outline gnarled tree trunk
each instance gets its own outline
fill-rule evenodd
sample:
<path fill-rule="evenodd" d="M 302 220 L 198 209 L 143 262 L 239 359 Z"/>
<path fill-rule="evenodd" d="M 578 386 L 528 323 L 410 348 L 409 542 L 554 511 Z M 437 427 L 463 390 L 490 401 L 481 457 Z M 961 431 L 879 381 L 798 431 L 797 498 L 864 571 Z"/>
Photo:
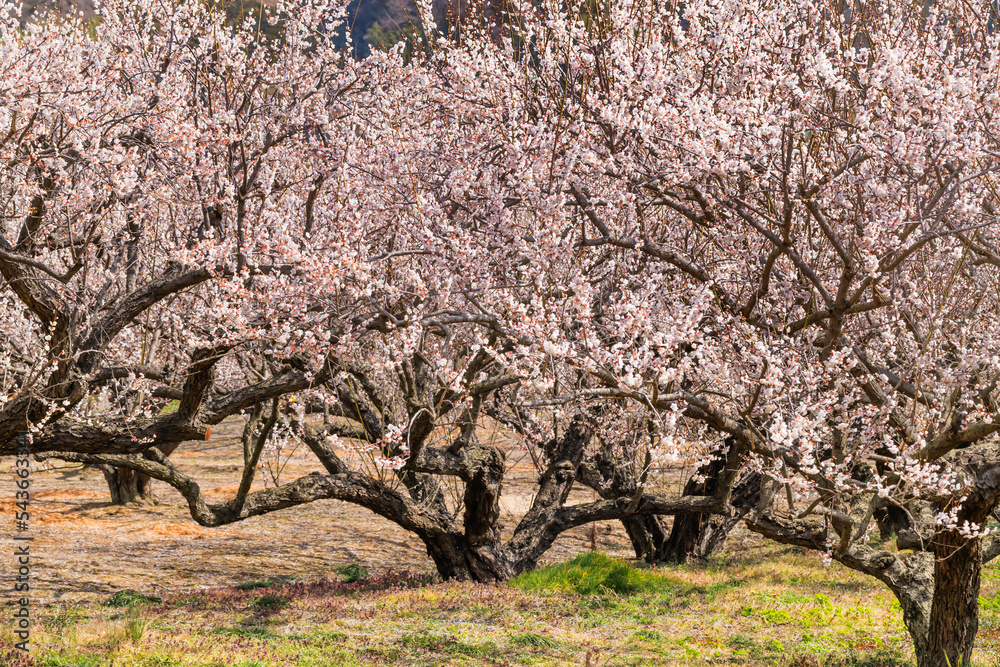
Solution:
<path fill-rule="evenodd" d="M 152 479 L 149 475 L 124 467 L 116 467 L 108 465 L 99 465 L 98 467 L 103 474 L 108 485 L 112 504 L 121 505 L 133 504 L 150 505 L 157 503 L 152 488 Z M 167 457 L 173 453 L 179 445 L 179 443 L 159 447 Z"/>
<path fill-rule="evenodd" d="M 434 562 L 439 575 L 444 579 L 468 580 L 483 583 L 490 583 L 509 580 L 516 574 L 500 541 L 472 545 L 461 532 L 442 535 L 423 538 L 428 554 Z"/>
<path fill-rule="evenodd" d="M 114 467 L 102 464 L 99 468 L 103 474 L 108 485 L 112 503 L 117 505 L 136 504 L 155 504 L 155 499 L 152 490 L 152 480 L 148 475 L 123 467 Z"/>
<path fill-rule="evenodd" d="M 467 448 L 467 456 L 476 463 L 466 484 L 464 495 L 464 534 L 454 534 L 449 550 L 454 559 L 449 565 L 453 568 L 465 568 L 456 572 L 455 578 L 469 579 L 483 583 L 508 580 L 514 573 L 501 539 L 499 520 L 504 471 L 504 459 L 499 450 L 493 447 L 481 446 L 473 435 Z"/>
<path fill-rule="evenodd" d="M 658 548 L 666 541 L 668 526 L 661 516 L 653 515 L 633 515 L 622 519 L 621 522 L 631 542 L 636 558 L 642 559 L 651 562 L 655 561 L 655 554 Z"/>
<path fill-rule="evenodd" d="M 903 608 L 904 622 L 913 641 L 918 667 L 946 667 L 970 665 L 974 642 L 978 629 L 978 605 L 983 557 L 982 539 L 976 538 L 971 540 L 952 530 L 940 530 L 933 536 L 933 554 L 914 554 L 907 559 L 923 558 L 924 568 L 910 567 L 909 577 L 897 582 L 890 582 L 884 577 L 879 577 L 890 586 Z M 878 571 L 869 572 L 879 576 Z"/>
<path fill-rule="evenodd" d="M 669 530 L 665 519 L 657 515 L 636 515 L 623 518 L 622 523 L 630 539 L 637 557 L 651 563 L 683 563 L 693 558 L 704 558 L 721 548 L 732 529 L 758 504 L 761 491 L 761 475 L 745 471 L 740 476 L 732 491 L 730 502 L 734 512 L 729 516 L 711 515 L 698 512 L 678 512 Z M 639 489 L 639 481 L 629 465 L 609 451 L 603 450 L 583 464 L 580 479 L 606 499 L 632 497 Z M 685 486 L 684 495 L 689 497 L 714 495 L 718 490 L 719 478 L 726 468 L 727 461 L 726 450 L 701 467 Z"/>
<path fill-rule="evenodd" d="M 978 601 L 981 579 L 982 557 L 982 540 L 962 537 L 957 531 L 939 531 L 934 540 L 934 591 L 925 646 L 917 648 L 918 667 L 949 667 L 970 665 L 974 642 L 978 629 Z"/>
<path fill-rule="evenodd" d="M 723 546 L 729 534 L 747 514 L 757 506 L 761 492 L 761 476 L 758 472 L 744 471 L 733 489 L 730 502 L 733 512 L 727 516 L 688 512 L 680 513 L 675 516 L 670 534 L 658 547 L 652 556 L 656 562 L 675 563 L 684 563 L 693 558 L 698 559 L 706 558 Z M 703 481 L 692 479 L 685 485 L 684 496 L 712 495 L 716 492 L 718 476 L 721 466 L 715 465 L 718 460 L 724 465 L 724 459 L 713 459 L 706 467 L 715 467 Z"/>

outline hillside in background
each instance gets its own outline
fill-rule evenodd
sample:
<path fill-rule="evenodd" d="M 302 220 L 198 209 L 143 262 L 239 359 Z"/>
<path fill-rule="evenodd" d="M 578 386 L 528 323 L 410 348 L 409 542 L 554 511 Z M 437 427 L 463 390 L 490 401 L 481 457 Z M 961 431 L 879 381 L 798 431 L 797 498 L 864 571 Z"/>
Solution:
<path fill-rule="evenodd" d="M 348 11 L 348 23 L 351 33 L 354 53 L 359 57 L 367 56 L 372 46 L 382 49 L 388 48 L 410 31 L 415 31 L 420 22 L 414 0 L 351 0 Z M 95 0 L 23 0 L 25 18 L 34 19 L 54 10 L 65 16 L 78 10 L 88 17 L 95 15 Z M 227 3 L 227 13 L 234 21 L 242 14 L 255 12 L 262 5 L 262 0 L 231 0 Z M 441 26 L 448 13 L 449 0 L 433 0 L 434 20 Z M 273 0 L 263 0 L 264 5 L 274 5 Z M 342 35 L 342 42 L 347 45 Z"/>
<path fill-rule="evenodd" d="M 352 0 L 349 6 L 349 23 L 351 27 L 352 41 L 355 45 L 357 55 L 363 57 L 367 55 L 371 47 L 386 48 L 400 39 L 405 32 L 412 30 L 421 23 L 413 0 Z M 435 14 L 439 13 L 435 5 Z"/>

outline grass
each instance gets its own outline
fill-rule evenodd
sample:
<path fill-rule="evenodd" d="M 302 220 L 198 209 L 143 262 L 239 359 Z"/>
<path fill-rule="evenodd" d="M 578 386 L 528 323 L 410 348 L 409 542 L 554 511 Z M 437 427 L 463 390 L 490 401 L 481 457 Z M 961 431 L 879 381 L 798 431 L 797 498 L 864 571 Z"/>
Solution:
<path fill-rule="evenodd" d="M 592 552 L 523 575 L 508 584 L 432 583 L 422 576 L 375 575 L 349 583 L 335 579 L 313 582 L 248 582 L 235 587 L 169 592 L 153 607 L 147 595 L 119 593 L 110 601 L 45 610 L 32 634 L 35 660 L 23 667 L 173 667 L 328 667 L 465 665 L 487 667 L 531 665 L 565 666 L 590 664 L 605 667 L 660 665 L 769 665 L 807 667 L 894 667 L 914 662 L 898 605 L 879 584 L 838 566 L 824 568 L 815 556 L 787 548 L 757 546 L 750 550 L 730 552 L 701 565 L 651 568 Z M 974 661 L 978 665 L 994 665 L 1000 644 L 1000 577 L 986 577 L 981 603 L 984 624 Z"/>
<path fill-rule="evenodd" d="M 511 636 L 510 641 L 513 645 L 540 648 L 556 648 L 559 644 L 556 640 L 540 635 L 532 633 L 521 633 Z"/>
<path fill-rule="evenodd" d="M 360 565 L 354 563 L 340 566 L 335 569 L 335 573 L 341 578 L 344 583 L 352 583 L 366 579 L 370 576 L 368 570 Z"/>
<path fill-rule="evenodd" d="M 651 569 L 640 569 L 622 560 L 593 552 L 579 555 L 566 563 L 544 567 L 521 575 L 510 583 L 516 587 L 529 592 L 557 591 L 562 592 L 575 592 L 581 595 L 593 595 L 606 594 L 629 595 L 639 593 L 683 594 L 687 586 L 674 578 Z"/>
<path fill-rule="evenodd" d="M 257 609 L 261 609 L 272 610 L 280 608 L 288 604 L 288 600 L 279 596 L 270 594 L 266 594 L 252 599 L 250 605 L 251 606 Z"/>
<path fill-rule="evenodd" d="M 254 626 L 248 627 L 222 627 L 211 631 L 215 634 L 224 636 L 254 639 L 264 639 L 276 637 L 275 633 L 268 627 Z"/>
<path fill-rule="evenodd" d="M 134 644 L 139 644 L 145 636 L 148 627 L 150 623 L 149 619 L 141 616 L 131 615 L 127 619 L 126 633 L 130 642 Z"/>
<path fill-rule="evenodd" d="M 126 607 L 133 607 L 138 605 L 158 603 L 162 602 L 162 598 L 147 595 L 130 589 L 126 589 L 115 593 L 104 602 L 104 606 L 117 608 Z"/>

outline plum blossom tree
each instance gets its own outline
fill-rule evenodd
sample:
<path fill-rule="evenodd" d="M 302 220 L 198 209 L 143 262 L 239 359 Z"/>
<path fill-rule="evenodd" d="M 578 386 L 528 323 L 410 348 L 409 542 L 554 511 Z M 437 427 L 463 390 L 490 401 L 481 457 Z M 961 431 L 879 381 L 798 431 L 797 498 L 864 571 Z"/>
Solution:
<path fill-rule="evenodd" d="M 0 452 L 11 452 L 13 434 L 28 429 L 35 454 L 101 465 L 116 475 L 145 475 L 177 486 L 204 525 L 220 525 L 327 497 L 354 502 L 399 523 L 422 539 L 442 576 L 492 581 L 532 567 L 560 533 L 588 522 L 687 509 L 720 510 L 723 494 L 676 500 L 637 488 L 632 496 L 566 504 L 599 417 L 564 410 L 563 387 L 577 386 L 581 396 L 628 402 L 627 415 L 604 416 L 611 423 L 647 422 L 649 449 L 675 409 L 614 386 L 615 372 L 637 377 L 663 362 L 653 353 L 621 370 L 623 351 L 643 346 L 651 317 L 673 334 L 657 334 L 657 354 L 678 351 L 685 336 L 694 336 L 710 292 L 702 290 L 678 301 L 658 283 L 638 280 L 649 260 L 638 255 L 580 270 L 592 251 L 580 245 L 560 190 L 538 196 L 537 208 L 501 206 L 485 215 L 457 207 L 439 189 L 475 188 L 473 166 L 486 157 L 484 180 L 496 180 L 516 165 L 490 164 L 493 122 L 424 64 L 405 66 L 396 52 L 360 63 L 345 58 L 319 28 L 337 22 L 344 8 L 317 2 L 282 8 L 281 39 L 260 41 L 252 21 L 229 30 L 221 13 L 196 2 L 152 8 L 127 1 L 107 4 L 93 33 L 70 22 L 19 26 L 12 17 L 0 38 L 9 78 L 3 110 L 5 222 L 0 262 L 8 311 L 5 401 L 0 412 Z M 212 424 L 245 413 L 243 482 L 232 501 L 208 506 L 195 482 L 165 458 L 180 441 L 208 437 Z M 503 539 L 499 505 L 508 451 L 486 435 L 494 423 L 520 422 L 541 470 L 535 501 L 508 538 Z M 259 492 L 250 490 L 265 447 L 277 438 L 299 438 L 312 450 L 322 471 Z M 299 405 L 322 404 L 339 420 L 320 429 L 301 414 L 283 415 L 294 393 Z M 579 361 L 583 346 L 620 345 L 595 367 Z"/>
<path fill-rule="evenodd" d="M 454 218 L 476 226 L 495 219 L 518 225 L 543 214 L 576 248 L 582 282 L 566 282 L 588 309 L 548 351 L 561 360 L 547 398 L 508 404 L 512 408 L 557 406 L 597 423 L 605 415 L 595 399 L 626 398 L 656 415 L 654 453 L 698 461 L 697 438 L 721 441 L 720 495 L 727 500 L 741 460 L 767 478 L 750 527 L 773 539 L 812 547 L 885 583 L 899 599 L 921 665 L 968 664 L 975 637 L 980 566 L 999 552 L 988 522 L 998 503 L 996 303 L 1000 38 L 991 29 L 992 12 L 962 3 L 692 2 L 678 8 L 623 2 L 596 16 L 585 8 L 543 3 L 518 5 L 505 40 L 488 29 L 464 32 L 464 47 L 432 55 L 428 68 L 453 110 L 478 111 L 480 135 L 459 162 L 436 152 L 449 177 L 423 179 Z M 865 538 L 877 519 L 896 515 L 899 544 L 911 554 L 873 548 Z M 650 421 L 617 415 L 605 441 L 647 429 Z M 696 314 L 695 327 L 678 326 L 682 306 Z M 649 466 L 639 466 L 628 488 L 641 487 Z M 581 473 L 597 463 L 584 458 Z"/>
<path fill-rule="evenodd" d="M 206 12 L 183 4 L 160 20 L 134 6 L 108 5 L 98 40 L 72 22 L 19 27 L 13 19 L 3 25 L 5 83 L 3 173 L 5 231 L 1 261 L 10 317 L 5 319 L 5 337 L 12 350 L 9 395 L 1 413 L 4 446 L 15 429 L 33 428 L 37 448 L 141 451 L 153 437 L 163 444 L 199 435 L 221 414 L 199 413 L 207 400 L 229 415 L 260 401 L 259 393 L 280 394 L 279 382 L 233 387 L 224 400 L 208 380 L 224 349 L 243 339 L 226 333 L 277 329 L 287 344 L 294 326 L 261 302 L 242 314 L 232 309 L 265 291 L 255 284 L 288 282 L 288 267 L 270 262 L 274 249 L 292 241 L 282 236 L 247 236 L 247 220 L 281 215 L 262 206 L 277 186 L 308 198 L 312 184 L 306 164 L 318 139 L 302 140 L 324 122 L 336 90 L 309 88 L 337 66 L 330 54 L 317 54 L 255 70 L 253 61 L 228 57 L 249 47 L 250 33 L 219 31 L 213 40 L 204 40 Z M 145 407 L 95 421 L 78 411 L 82 400 L 114 379 L 146 398 L 177 399 L 181 406 L 172 416 L 159 416 Z M 305 388 L 309 372 L 289 368 L 287 381 Z M 301 26 L 289 24 L 289 39 L 308 39 Z M 290 348 L 276 343 L 271 346 L 276 364 Z M 295 140 L 295 162 L 277 155 Z M 288 181 L 275 181 L 279 164 Z M 288 48 L 283 55 L 292 60 L 298 52 Z M 292 313 L 296 303 L 278 305 Z"/>
<path fill-rule="evenodd" d="M 997 504 L 997 364 L 995 332 L 998 121 L 998 38 L 987 29 L 988 16 L 959 3 L 853 5 L 793 2 L 748 7 L 743 3 L 689 3 L 678 16 L 657 15 L 645 25 L 637 11 L 616 5 L 599 35 L 541 30 L 554 46 L 538 49 L 540 62 L 550 55 L 562 74 L 554 94 L 535 85 L 538 107 L 554 109 L 574 142 L 576 163 L 565 171 L 569 203 L 578 205 L 591 247 L 626 249 L 654 258 L 695 287 L 710 288 L 715 302 L 694 358 L 659 377 L 655 392 L 685 405 L 684 416 L 730 435 L 729 452 L 740 449 L 752 465 L 785 488 L 780 502 L 764 502 L 750 526 L 773 539 L 815 548 L 886 583 L 899 599 L 921 665 L 968 664 L 975 636 L 980 564 L 998 554 L 986 524 Z M 915 549 L 909 556 L 872 548 L 863 539 L 877 514 L 892 509 L 907 518 L 899 542 Z"/>
<path fill-rule="evenodd" d="M 998 503 L 996 304 L 1000 250 L 996 248 L 1000 46 L 985 14 L 962 2 L 693 1 L 678 6 L 623 0 L 596 12 L 591 3 L 509 3 L 510 19 L 464 25 L 459 44 L 435 34 L 423 60 L 392 50 L 355 63 L 344 59 L 315 28 L 337 18 L 336 7 L 297 5 L 274 46 L 254 42 L 251 29 L 223 30 L 218 16 L 192 4 L 169 8 L 155 19 L 129 3 L 109 4 L 95 40 L 69 25 L 37 26 L 1 34 L 11 102 L 3 107 L 6 213 L 1 261 L 10 318 L 0 448 L 21 428 L 33 429 L 35 449 L 65 458 L 134 470 L 177 486 L 201 524 L 218 525 L 328 497 L 356 502 L 422 538 L 441 575 L 491 581 L 531 568 L 560 532 L 595 520 L 624 519 L 637 537 L 654 531 L 647 517 L 688 512 L 730 514 L 734 488 L 744 466 L 763 475 L 750 527 L 773 539 L 812 547 L 885 583 L 898 598 L 921 665 L 967 664 L 974 643 L 981 564 L 1000 553 L 987 521 Z M 170 446 L 246 410 L 243 483 L 232 501 L 209 506 L 195 481 L 167 460 Z M 540 473 L 533 505 L 504 539 L 500 509 L 507 450 L 494 439 L 499 424 L 535 456 Z M 249 491 L 262 449 L 274 437 L 302 439 L 324 470 L 264 491 Z M 680 462 L 701 471 L 697 494 L 669 498 L 654 491 L 657 469 Z M 88 416 L 84 401 L 113 379 L 125 383 L 125 407 Z M 874 547 L 865 539 L 878 516 L 899 516 L 898 541 L 909 554 Z M 321 428 L 301 413 L 279 416 L 292 391 L 338 418 Z M 568 505 L 571 488 L 582 483 L 602 491 L 599 501 Z M 177 412 L 161 414 L 156 400 L 178 400 Z"/>

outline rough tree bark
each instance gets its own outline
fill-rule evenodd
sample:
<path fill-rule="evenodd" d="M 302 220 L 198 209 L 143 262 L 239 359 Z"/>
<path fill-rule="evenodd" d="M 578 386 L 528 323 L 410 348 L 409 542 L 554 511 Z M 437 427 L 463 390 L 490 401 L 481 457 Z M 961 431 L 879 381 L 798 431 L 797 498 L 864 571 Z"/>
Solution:
<path fill-rule="evenodd" d="M 933 576 L 933 595 L 924 641 L 919 643 L 913 631 L 919 667 L 947 667 L 971 664 L 971 656 L 978 627 L 978 602 L 983 562 L 996 556 L 995 542 L 985 550 L 983 538 L 964 535 L 957 529 L 942 526 L 934 535 L 931 546 L 934 557 Z M 998 451 L 995 443 L 957 453 L 951 463 L 965 472 L 967 484 L 957 517 L 957 526 L 967 523 L 984 526 L 1000 500 L 1000 465 L 996 464 Z"/>
<path fill-rule="evenodd" d="M 978 600 L 981 580 L 982 558 L 982 540 L 963 537 L 956 531 L 939 531 L 934 540 L 934 593 L 931 608 L 925 651 L 917 655 L 919 667 L 947 667 L 971 665 L 971 656 L 978 627 Z"/>
<path fill-rule="evenodd" d="M 474 462 L 467 480 L 464 494 L 463 531 L 452 534 L 445 551 L 425 540 L 429 553 L 441 570 L 441 565 L 445 564 L 447 570 L 456 573 L 450 578 L 467 579 L 480 582 L 503 581 L 513 576 L 513 566 L 501 540 L 499 519 L 504 470 L 504 459 L 500 452 L 492 447 L 479 447 L 473 435 L 473 442 L 469 444 L 471 458 Z"/>
<path fill-rule="evenodd" d="M 107 465 L 99 465 L 98 467 L 104 475 L 109 491 L 112 504 L 120 505 L 135 504 L 156 504 L 152 489 L 152 478 L 145 474 L 137 472 L 125 467 L 115 467 Z"/>
<path fill-rule="evenodd" d="M 722 547 L 731 531 L 757 506 L 761 493 L 761 474 L 744 470 L 734 486 L 730 502 L 733 511 L 728 515 L 710 515 L 688 512 L 678 513 L 674 518 L 669 536 L 657 546 L 652 559 L 657 562 L 681 564 L 693 559 L 704 559 Z M 717 491 L 719 473 L 726 463 L 722 457 L 714 459 L 705 465 L 698 475 L 691 478 L 685 486 L 684 496 L 711 495 Z"/>
<path fill-rule="evenodd" d="M 117 467 L 103 464 L 97 466 L 104 476 L 109 489 L 111 503 L 117 505 L 137 504 L 142 505 L 152 505 L 157 503 L 153 490 L 152 479 L 148 474 L 135 471 L 127 467 Z M 174 452 L 180 443 L 171 443 L 160 448 L 167 457 Z"/>
<path fill-rule="evenodd" d="M 516 575 L 516 570 L 499 542 L 474 544 L 468 540 L 467 536 L 459 532 L 451 532 L 437 537 L 421 536 L 428 553 L 434 563 L 439 575 L 446 580 L 465 580 L 486 583 L 505 581 Z"/>

